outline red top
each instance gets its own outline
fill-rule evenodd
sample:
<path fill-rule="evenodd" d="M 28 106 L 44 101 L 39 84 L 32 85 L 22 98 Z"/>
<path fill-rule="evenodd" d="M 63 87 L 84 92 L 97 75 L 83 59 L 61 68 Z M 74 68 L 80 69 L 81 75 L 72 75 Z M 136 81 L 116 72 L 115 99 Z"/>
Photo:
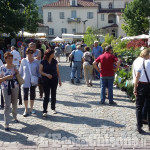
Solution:
<path fill-rule="evenodd" d="M 96 62 L 101 64 L 100 75 L 102 77 L 109 77 L 114 76 L 114 66 L 113 68 L 114 63 L 118 61 L 118 58 L 111 54 L 112 53 L 106 52 L 105 53 L 99 56 L 96 60 Z"/>

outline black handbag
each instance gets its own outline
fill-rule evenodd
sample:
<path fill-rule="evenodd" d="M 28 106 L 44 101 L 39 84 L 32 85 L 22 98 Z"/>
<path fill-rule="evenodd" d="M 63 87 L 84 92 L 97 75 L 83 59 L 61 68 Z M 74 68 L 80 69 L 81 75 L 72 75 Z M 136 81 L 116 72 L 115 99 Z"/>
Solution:
<path fill-rule="evenodd" d="M 70 67 L 72 67 L 72 63 L 74 60 L 74 58 L 75 50 L 72 54 L 70 61 Z"/>

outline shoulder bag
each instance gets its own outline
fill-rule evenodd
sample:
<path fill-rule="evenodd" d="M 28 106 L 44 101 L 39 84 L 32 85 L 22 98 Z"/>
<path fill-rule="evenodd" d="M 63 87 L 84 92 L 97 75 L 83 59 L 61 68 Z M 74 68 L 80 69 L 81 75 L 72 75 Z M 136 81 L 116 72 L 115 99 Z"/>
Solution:
<path fill-rule="evenodd" d="M 31 78 L 31 84 L 35 86 L 36 85 L 38 85 L 38 77 L 37 76 L 33 76 L 31 72 L 31 69 L 29 65 L 29 63 L 26 59 L 28 66 Z"/>

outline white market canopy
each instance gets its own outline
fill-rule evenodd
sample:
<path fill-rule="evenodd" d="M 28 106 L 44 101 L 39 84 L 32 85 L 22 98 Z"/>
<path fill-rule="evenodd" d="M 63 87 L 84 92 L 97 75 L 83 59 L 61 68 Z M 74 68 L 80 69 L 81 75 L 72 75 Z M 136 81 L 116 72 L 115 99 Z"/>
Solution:
<path fill-rule="evenodd" d="M 64 39 L 60 38 L 57 36 L 56 38 L 51 41 L 53 42 L 64 42 Z"/>
<path fill-rule="evenodd" d="M 130 40 L 143 39 L 149 39 L 149 35 L 143 34 L 141 35 L 136 36 L 126 37 L 125 37 L 120 40 Z"/>
<path fill-rule="evenodd" d="M 65 39 L 82 39 L 83 37 L 83 35 L 79 35 L 69 34 L 62 34 L 62 38 Z"/>
<path fill-rule="evenodd" d="M 44 38 L 46 37 L 46 34 L 44 33 L 33 33 L 25 32 L 24 30 L 23 35 L 23 37 L 27 37 L 30 38 L 31 37 Z M 1 34 L 0 35 L 0 36 L 5 37 L 9 37 L 9 34 L 3 33 Z M 18 37 L 22 37 L 22 31 L 18 31 L 20 32 L 15 36 Z"/>

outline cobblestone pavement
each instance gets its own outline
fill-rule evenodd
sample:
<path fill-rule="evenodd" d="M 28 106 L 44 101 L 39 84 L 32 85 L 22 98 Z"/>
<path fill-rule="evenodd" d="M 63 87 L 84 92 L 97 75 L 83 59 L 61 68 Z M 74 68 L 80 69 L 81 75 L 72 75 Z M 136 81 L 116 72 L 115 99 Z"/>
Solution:
<path fill-rule="evenodd" d="M 62 87 L 58 87 L 57 96 L 57 109 L 58 113 L 54 115 L 51 111 L 49 106 L 48 114 L 48 118 L 42 118 L 42 103 L 43 99 L 37 98 L 35 101 L 35 107 L 36 115 L 33 115 L 26 118 L 22 116 L 24 110 L 24 106 L 19 106 L 18 111 L 18 115 L 19 123 L 15 124 L 16 123 L 11 122 L 11 132 L 5 132 L 3 126 L 3 110 L 0 110 L 0 150 L 16 150 L 14 149 L 27 150 L 27 149 L 34 150 L 36 149 L 41 150 L 75 150 L 82 149 L 87 150 L 91 149 L 104 150 L 137 149 L 150 149 L 150 135 L 147 126 L 144 126 L 144 130 L 147 131 L 147 135 L 140 135 L 136 130 L 135 108 L 135 104 L 131 102 L 128 98 L 125 93 L 117 89 L 114 89 L 114 99 L 118 104 L 117 106 L 101 105 L 99 104 L 100 98 L 100 94 L 99 81 L 97 80 L 93 81 L 93 87 L 87 87 L 84 83 L 84 79 L 81 80 L 81 84 L 75 85 L 70 84 L 70 69 L 69 64 L 65 62 L 65 58 L 61 58 L 62 62 L 60 64 L 59 62 L 62 81 L 63 84 Z M 37 97 L 39 95 L 37 90 Z"/>

